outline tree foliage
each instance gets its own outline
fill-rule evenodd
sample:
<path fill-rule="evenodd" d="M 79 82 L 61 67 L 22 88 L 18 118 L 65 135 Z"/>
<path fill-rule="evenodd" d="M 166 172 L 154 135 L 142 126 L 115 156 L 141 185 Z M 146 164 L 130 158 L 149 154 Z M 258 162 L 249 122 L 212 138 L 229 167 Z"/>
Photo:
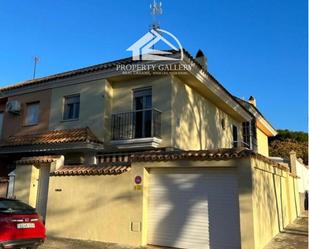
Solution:
<path fill-rule="evenodd" d="M 284 130 L 276 130 L 278 131 L 278 135 L 274 137 L 269 139 L 269 146 L 270 156 L 276 156 L 281 157 L 287 159 L 289 158 L 289 152 L 293 150 L 296 152 L 298 158 L 302 158 L 305 164 L 308 164 L 308 133 L 302 132 L 300 132 L 290 131 L 286 129 Z"/>

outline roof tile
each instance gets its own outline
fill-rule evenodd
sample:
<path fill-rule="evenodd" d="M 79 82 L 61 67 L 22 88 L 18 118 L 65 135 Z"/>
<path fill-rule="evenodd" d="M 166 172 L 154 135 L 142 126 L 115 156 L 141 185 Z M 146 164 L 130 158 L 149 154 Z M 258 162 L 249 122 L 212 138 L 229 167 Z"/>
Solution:
<path fill-rule="evenodd" d="M 78 142 L 89 143 L 93 143 L 102 144 L 102 142 L 93 134 L 91 130 L 87 127 L 88 128 L 81 128 L 61 130 L 54 130 L 41 133 L 31 134 L 16 136 L 11 136 L 6 139 L 1 145 L 3 147 L 17 146 L 34 145 L 58 144 L 67 143 L 74 143 Z"/>
<path fill-rule="evenodd" d="M 62 156 L 58 156 L 52 155 L 50 156 L 40 156 L 28 157 L 24 157 L 17 161 L 16 162 L 17 165 L 27 165 L 41 163 L 51 163 L 57 161 Z"/>
<path fill-rule="evenodd" d="M 101 164 L 103 165 L 69 165 L 63 166 L 50 174 L 53 176 L 66 176 L 87 175 L 118 175 L 126 172 L 130 170 L 131 168 L 132 167 L 128 164 L 120 165 L 122 166 L 107 165 Z"/>
<path fill-rule="evenodd" d="M 254 152 L 246 148 L 230 148 L 226 149 L 204 150 L 192 151 L 194 150 L 188 151 L 170 151 L 160 150 L 148 151 L 133 153 L 131 156 L 131 160 L 136 162 L 143 161 L 160 161 L 183 160 L 226 160 L 236 158 L 240 158 L 249 156 L 254 154 Z"/>
<path fill-rule="evenodd" d="M 276 162 L 247 148 L 241 147 L 237 148 L 227 148 L 210 150 L 186 151 L 172 151 L 160 150 L 148 151 L 133 153 L 131 156 L 131 162 L 154 162 L 165 161 L 188 160 L 205 161 L 218 160 L 216 161 L 223 160 L 238 159 L 250 157 L 256 158 L 260 160 L 270 164 L 274 167 L 285 170 L 285 171 L 289 171 L 289 167 Z"/>

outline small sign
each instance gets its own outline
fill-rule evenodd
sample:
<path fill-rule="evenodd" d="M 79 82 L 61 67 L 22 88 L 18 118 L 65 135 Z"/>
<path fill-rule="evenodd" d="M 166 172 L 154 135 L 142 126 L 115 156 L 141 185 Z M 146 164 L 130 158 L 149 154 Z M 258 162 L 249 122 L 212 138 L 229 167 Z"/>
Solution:
<path fill-rule="evenodd" d="M 135 179 L 135 184 L 141 184 L 142 180 L 142 177 L 140 176 L 136 176 Z"/>
<path fill-rule="evenodd" d="M 142 190 L 142 185 L 135 185 L 134 188 L 134 190 L 138 191 Z"/>

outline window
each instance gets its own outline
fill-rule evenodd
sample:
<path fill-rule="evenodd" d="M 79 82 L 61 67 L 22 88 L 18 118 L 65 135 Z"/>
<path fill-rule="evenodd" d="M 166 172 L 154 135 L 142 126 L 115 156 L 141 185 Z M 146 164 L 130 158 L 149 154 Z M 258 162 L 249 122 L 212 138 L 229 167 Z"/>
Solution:
<path fill-rule="evenodd" d="M 242 126 L 243 126 L 243 138 L 244 144 L 246 147 L 251 149 L 255 151 L 257 150 L 256 135 L 256 126 L 255 124 L 256 122 L 254 118 L 252 121 L 244 122 Z"/>
<path fill-rule="evenodd" d="M 4 115 L 3 112 L 0 112 L 0 139 L 2 136 L 3 123 L 3 119 Z"/>
<path fill-rule="evenodd" d="M 238 147 L 238 130 L 236 126 L 234 125 L 232 126 L 233 140 L 233 146 L 234 148 Z"/>
<path fill-rule="evenodd" d="M 250 122 L 243 122 L 242 126 L 243 130 L 243 138 L 244 146 L 248 148 L 252 147 L 251 146 L 251 142 L 250 127 Z"/>
<path fill-rule="evenodd" d="M 28 103 L 27 105 L 26 112 L 25 125 L 34 125 L 38 124 L 39 120 L 39 102 L 35 102 L 33 103 Z"/>
<path fill-rule="evenodd" d="M 225 119 L 223 117 L 221 120 L 221 126 L 224 131 L 226 127 L 225 123 Z"/>
<path fill-rule="evenodd" d="M 63 120 L 68 120 L 77 119 L 79 118 L 80 104 L 80 95 L 74 95 L 70 96 L 66 96 L 64 99 L 64 105 Z"/>
<path fill-rule="evenodd" d="M 135 130 L 135 138 L 138 138 L 151 137 L 152 123 L 152 90 L 151 88 L 147 88 L 145 89 L 138 89 L 134 91 L 134 111 L 135 115 L 134 119 L 135 127 L 134 132 Z"/>

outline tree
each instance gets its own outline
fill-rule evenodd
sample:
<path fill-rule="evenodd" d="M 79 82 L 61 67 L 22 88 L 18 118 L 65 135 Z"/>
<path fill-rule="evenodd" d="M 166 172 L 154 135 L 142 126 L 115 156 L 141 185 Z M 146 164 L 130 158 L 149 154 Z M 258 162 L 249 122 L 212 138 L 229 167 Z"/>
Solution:
<path fill-rule="evenodd" d="M 308 133 L 302 132 L 288 131 L 290 130 L 284 129 L 286 130 L 278 130 L 278 135 L 269 139 L 269 145 L 270 155 L 272 156 L 276 156 L 288 159 L 290 151 L 294 150 L 297 154 L 297 158 L 302 158 L 305 164 L 308 164 Z"/>

